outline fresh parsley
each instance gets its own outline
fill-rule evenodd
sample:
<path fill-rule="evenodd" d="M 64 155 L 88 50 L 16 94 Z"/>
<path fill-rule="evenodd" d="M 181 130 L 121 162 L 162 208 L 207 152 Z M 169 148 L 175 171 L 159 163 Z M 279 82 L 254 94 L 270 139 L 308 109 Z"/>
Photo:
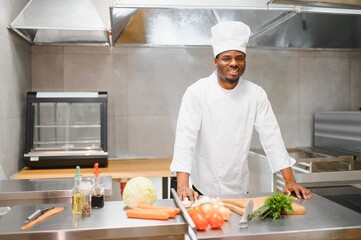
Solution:
<path fill-rule="evenodd" d="M 290 196 L 288 196 L 279 192 L 276 192 L 276 193 L 272 195 L 267 198 L 264 205 L 254 212 L 248 216 L 249 221 L 250 220 L 261 220 L 265 218 L 266 217 L 273 217 L 274 220 L 281 218 L 283 212 L 288 213 L 294 212 L 293 211 L 292 205 L 293 201 L 297 198 Z"/>

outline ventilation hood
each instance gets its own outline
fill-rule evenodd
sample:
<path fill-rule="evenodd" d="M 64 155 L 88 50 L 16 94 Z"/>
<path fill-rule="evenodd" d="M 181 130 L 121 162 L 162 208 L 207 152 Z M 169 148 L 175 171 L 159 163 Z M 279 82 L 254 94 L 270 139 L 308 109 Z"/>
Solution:
<path fill-rule="evenodd" d="M 113 4 L 109 4 L 111 0 L 97 0 L 97 10 L 91 0 L 30 0 L 26 6 L 9 27 L 31 44 L 38 45 L 108 45 L 121 46 L 125 45 L 165 47 L 170 46 L 210 46 L 211 33 L 210 28 L 218 22 L 230 20 L 243 21 L 251 27 L 252 33 L 248 46 L 258 48 L 303 48 L 340 49 L 361 50 L 361 0 L 216 0 L 114 0 Z M 107 14 L 103 18 L 99 17 L 99 12 Z M 110 27 L 103 24 L 110 19 Z"/>
<path fill-rule="evenodd" d="M 93 45 L 109 45 L 109 40 L 107 28 L 104 24 L 91 0 L 30 0 L 22 11 L 10 25 L 10 29 L 12 29 L 31 44 L 40 45 L 57 45 L 62 44 L 69 45 L 82 45 L 86 44 Z"/>
<path fill-rule="evenodd" d="M 221 0 L 171 0 L 117 0 L 110 8 L 110 12 L 112 36 L 111 43 L 116 46 L 128 45 L 143 46 L 210 46 L 211 33 L 210 28 L 218 22 L 230 20 L 242 21 L 249 25 L 252 31 L 251 37 L 248 46 L 257 48 L 261 47 L 270 48 L 297 48 L 346 49 L 361 50 L 361 0 L 323 0 L 315 1 L 309 0 L 305 1 L 277 0 L 270 1 L 264 0 Z"/>

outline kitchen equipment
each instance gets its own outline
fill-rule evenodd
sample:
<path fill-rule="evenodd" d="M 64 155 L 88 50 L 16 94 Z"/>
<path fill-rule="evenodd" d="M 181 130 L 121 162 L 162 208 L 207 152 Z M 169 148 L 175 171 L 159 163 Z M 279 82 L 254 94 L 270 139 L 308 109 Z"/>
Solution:
<path fill-rule="evenodd" d="M 26 230 L 43 221 L 50 217 L 59 213 L 63 211 L 64 209 L 64 207 L 56 207 L 45 210 L 41 210 L 41 214 L 38 217 L 22 226 L 21 229 L 22 230 Z"/>
<path fill-rule="evenodd" d="M 361 213 L 360 201 L 361 197 L 361 115 L 361 111 L 338 111 L 336 112 L 316 112 L 314 119 L 314 146 L 310 148 L 299 149 L 297 154 L 289 150 L 290 155 L 296 159 L 296 164 L 292 167 L 295 174 L 296 181 L 316 193 L 353 210 Z M 284 185 L 281 175 L 277 172 L 275 179 L 277 189 L 282 189 Z"/>
<path fill-rule="evenodd" d="M 354 1 L 345 8 L 345 1 L 337 0 L 318 0 L 315 7 L 308 1 L 288 1 L 282 1 L 282 4 L 275 4 L 274 0 L 270 1 L 260 0 L 244 1 L 225 0 L 221 1 L 211 0 L 204 1 L 182 0 L 155 0 L 151 1 L 141 0 L 116 0 L 110 8 L 110 13 L 112 40 L 113 46 L 132 45 L 159 46 L 206 46 L 210 44 L 211 40 L 210 28 L 218 22 L 227 21 L 241 21 L 249 25 L 252 31 L 248 47 L 265 48 L 333 48 L 360 49 L 359 37 L 360 29 L 357 25 L 360 19 L 360 1 Z M 335 37 L 333 32 L 338 32 L 343 38 Z M 343 2 L 343 6 L 337 3 Z"/>
<path fill-rule="evenodd" d="M 37 210 L 26 218 L 25 221 L 25 223 L 28 223 L 34 220 L 42 215 L 49 210 L 54 209 L 54 207 L 50 208 L 40 209 Z"/>
<path fill-rule="evenodd" d="M 27 96 L 26 119 L 26 135 L 24 159 L 25 166 L 33 168 L 48 168 L 71 167 L 81 166 L 82 167 L 92 167 L 96 162 L 101 166 L 107 165 L 108 156 L 107 147 L 107 92 L 28 92 Z"/>
<path fill-rule="evenodd" d="M 247 205 L 246 209 L 243 215 L 242 216 L 241 220 L 239 222 L 239 227 L 242 228 L 247 228 L 248 226 L 248 216 L 252 213 L 253 207 L 254 204 L 252 200 L 250 200 Z"/>
<path fill-rule="evenodd" d="M 96 8 L 91 0 L 79 0 L 75 1 L 71 0 L 52 1 L 42 0 L 30 0 L 24 8 L 10 25 L 10 28 L 31 44 L 45 45 L 64 44 L 76 45 L 80 44 L 87 45 L 108 45 L 109 39 L 107 28 L 104 24 Z"/>
<path fill-rule="evenodd" d="M 340 152 L 357 156 L 361 156 L 361 111 L 343 111 L 341 112 L 316 112 L 314 119 L 315 120 L 314 127 L 314 147 L 316 148 Z"/>

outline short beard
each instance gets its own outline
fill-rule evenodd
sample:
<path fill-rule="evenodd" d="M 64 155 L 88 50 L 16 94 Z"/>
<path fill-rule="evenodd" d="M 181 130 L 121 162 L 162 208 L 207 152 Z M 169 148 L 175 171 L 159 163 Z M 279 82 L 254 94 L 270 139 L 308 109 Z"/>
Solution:
<path fill-rule="evenodd" d="M 225 78 L 226 81 L 231 84 L 234 84 L 238 82 L 240 78 L 233 79 L 227 78 Z"/>

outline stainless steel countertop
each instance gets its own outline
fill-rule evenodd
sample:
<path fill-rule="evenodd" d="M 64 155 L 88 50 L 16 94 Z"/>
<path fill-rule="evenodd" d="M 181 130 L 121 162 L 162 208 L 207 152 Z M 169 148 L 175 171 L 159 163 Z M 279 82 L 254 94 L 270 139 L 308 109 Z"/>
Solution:
<path fill-rule="evenodd" d="M 242 229 L 237 226 L 241 216 L 233 213 L 230 220 L 223 225 L 222 229 L 218 230 L 209 230 L 202 232 L 196 232 L 197 239 L 278 239 L 294 239 L 292 240 L 301 239 L 360 239 L 361 233 L 361 214 L 314 194 L 312 200 L 295 200 L 306 208 L 306 215 L 288 215 L 276 221 L 271 218 L 267 218 L 261 221 L 251 221 L 248 228 Z"/>
<path fill-rule="evenodd" d="M 71 197 L 72 192 L 71 192 L 74 185 L 74 178 L 58 178 L 56 179 L 44 179 L 22 180 L 0 180 L 0 201 L 9 200 L 34 199 L 46 199 L 63 198 L 67 198 Z M 101 180 L 104 186 L 105 190 L 105 196 L 112 196 L 112 176 L 101 176 Z M 91 177 L 83 177 L 83 181 L 91 181 Z"/>
<path fill-rule="evenodd" d="M 148 238 L 151 236 L 157 236 L 156 240 L 163 236 L 171 240 L 171 236 L 185 236 L 187 229 L 187 225 L 182 216 L 178 215 L 175 219 L 164 221 L 133 219 L 127 218 L 124 211 L 125 205 L 123 201 L 107 201 L 103 209 L 92 209 L 90 217 L 83 218 L 79 215 L 73 215 L 71 212 L 71 204 L 67 203 L 62 204 L 30 205 L 15 206 L 4 216 L 0 217 L 0 239 L 4 240 L 13 239 L 32 239 L 36 240 L 69 239 L 75 240 L 80 239 L 117 239 L 135 237 L 142 239 Z M 25 218 L 37 209 L 51 206 L 65 206 L 65 210 L 28 230 L 24 231 L 20 229 L 24 222 Z M 174 200 L 158 200 L 156 204 L 167 206 L 175 206 Z"/>
<path fill-rule="evenodd" d="M 70 203 L 62 204 L 22 205 L 13 207 L 10 212 L 0 218 L 0 239 L 4 240 L 11 239 L 35 239 L 39 240 L 66 239 L 102 239 L 138 237 L 144 239 L 150 236 L 158 236 L 153 239 L 159 239 L 176 235 L 183 236 L 188 231 L 188 226 L 182 215 L 178 215 L 176 219 L 172 219 L 165 221 L 158 221 L 134 219 L 129 219 L 125 216 L 124 205 L 122 201 L 105 202 L 104 209 L 92 209 L 92 216 L 88 218 L 74 217 L 71 212 L 71 207 Z M 296 200 L 300 204 L 305 206 L 307 211 L 305 215 L 290 215 L 276 221 L 269 218 L 259 221 L 250 222 L 248 228 L 240 229 L 237 224 L 241 217 L 233 212 L 231 219 L 224 224 L 222 229 L 216 230 L 207 229 L 203 232 L 196 232 L 196 238 L 201 239 L 305 239 L 359 239 L 361 235 L 361 214 L 314 194 L 312 200 Z M 66 207 L 65 211 L 52 217 L 27 231 L 21 231 L 20 228 L 25 218 L 36 209 L 55 205 Z M 156 205 L 175 206 L 174 199 L 158 200 Z M 228 195 L 223 197 L 255 197 L 267 194 L 241 195 Z"/>

